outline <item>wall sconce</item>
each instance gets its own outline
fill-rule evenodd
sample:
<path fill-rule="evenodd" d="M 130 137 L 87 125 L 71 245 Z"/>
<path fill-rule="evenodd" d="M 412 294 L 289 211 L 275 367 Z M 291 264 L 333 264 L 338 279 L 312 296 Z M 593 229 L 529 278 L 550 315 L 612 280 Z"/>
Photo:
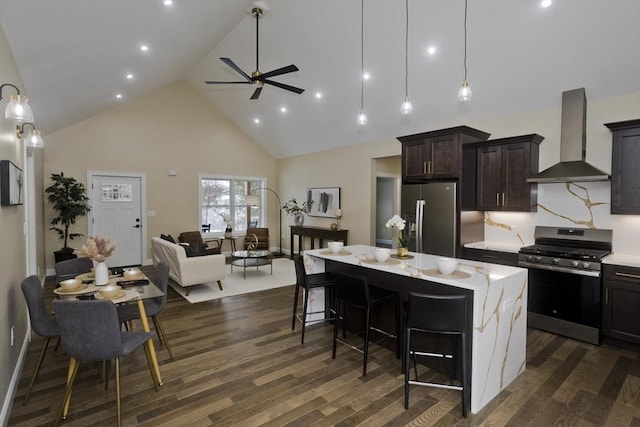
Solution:
<path fill-rule="evenodd" d="M 11 95 L 11 100 L 7 106 L 5 112 L 5 118 L 25 122 L 34 121 L 34 118 L 32 110 L 28 103 L 28 97 L 20 95 L 20 90 L 13 84 L 8 83 L 0 85 L 0 100 L 2 100 L 2 91 L 5 86 L 13 87 L 17 93 L 16 95 Z"/>
<path fill-rule="evenodd" d="M 41 136 L 41 132 L 35 128 L 35 124 L 29 122 L 16 127 L 16 135 L 18 139 L 22 138 L 25 132 L 24 126 L 29 125 L 32 127 L 24 138 L 25 142 L 28 147 L 43 148 L 44 142 Z"/>

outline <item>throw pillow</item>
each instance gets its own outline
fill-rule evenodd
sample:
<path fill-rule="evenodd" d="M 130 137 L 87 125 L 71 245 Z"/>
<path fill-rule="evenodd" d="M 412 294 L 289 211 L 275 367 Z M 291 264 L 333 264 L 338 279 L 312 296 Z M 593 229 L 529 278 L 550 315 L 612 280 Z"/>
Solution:
<path fill-rule="evenodd" d="M 162 234 L 161 233 L 160 238 L 175 244 L 176 242 L 174 238 L 169 234 L 167 235 Z"/>
<path fill-rule="evenodd" d="M 207 255 L 206 248 L 206 244 L 202 243 L 198 243 L 200 244 L 194 245 L 184 246 L 187 257 L 190 257 L 203 256 Z"/>

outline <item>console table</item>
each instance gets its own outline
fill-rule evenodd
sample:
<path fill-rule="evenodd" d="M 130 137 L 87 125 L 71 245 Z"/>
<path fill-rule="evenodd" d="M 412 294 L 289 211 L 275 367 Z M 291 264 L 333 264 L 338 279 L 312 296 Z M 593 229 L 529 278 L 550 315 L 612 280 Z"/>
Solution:
<path fill-rule="evenodd" d="M 290 226 L 290 252 L 291 250 L 290 258 L 293 259 L 295 251 L 294 250 L 294 236 L 298 235 L 298 256 L 303 248 L 303 237 L 307 237 L 311 238 L 311 249 L 315 249 L 315 238 L 319 239 L 319 247 L 322 248 L 323 244 L 323 240 L 328 239 L 326 240 L 342 241 L 346 246 L 348 243 L 347 238 L 348 230 L 340 229 L 342 230 L 336 230 L 328 228 L 307 226 Z"/>

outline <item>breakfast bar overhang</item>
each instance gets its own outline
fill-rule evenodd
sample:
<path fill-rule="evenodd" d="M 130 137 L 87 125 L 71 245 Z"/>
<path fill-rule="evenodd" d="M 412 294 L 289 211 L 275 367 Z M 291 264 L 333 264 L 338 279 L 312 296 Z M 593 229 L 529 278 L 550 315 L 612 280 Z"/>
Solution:
<path fill-rule="evenodd" d="M 451 275 L 442 275 L 436 270 L 435 256 L 410 252 L 410 258 L 402 259 L 391 258 L 383 263 L 377 262 L 372 255 L 373 247 L 364 245 L 345 246 L 339 253 L 332 253 L 326 249 L 308 250 L 304 252 L 304 261 L 307 274 L 327 271 L 352 273 L 366 276 L 371 284 L 399 292 L 400 301 L 406 301 L 409 292 L 463 294 L 469 296 L 471 314 L 468 318 L 473 319 L 470 354 L 466 355 L 471 360 L 471 413 L 477 413 L 520 374 L 525 370 L 526 361 L 527 303 L 527 270 L 522 268 L 463 260 L 459 260 L 458 269 Z M 310 297 L 310 303 L 317 306 L 323 303 L 323 297 Z"/>

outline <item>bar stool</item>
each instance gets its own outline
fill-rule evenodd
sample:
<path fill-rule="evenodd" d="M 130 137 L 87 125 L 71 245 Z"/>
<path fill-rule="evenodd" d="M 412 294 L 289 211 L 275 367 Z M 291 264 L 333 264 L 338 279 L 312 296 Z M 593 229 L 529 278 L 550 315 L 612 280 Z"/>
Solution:
<path fill-rule="evenodd" d="M 400 320 L 399 295 L 395 292 L 369 285 L 366 277 L 342 273 L 335 273 L 336 281 L 336 320 L 334 324 L 333 347 L 332 358 L 335 359 L 337 343 L 339 342 L 355 350 L 363 353 L 363 377 L 366 376 L 370 329 L 389 337 L 396 339 L 396 354 L 400 359 Z M 346 341 L 346 306 L 359 308 L 365 311 L 364 344 L 363 348 L 359 348 Z M 386 303 L 395 303 L 395 318 L 396 328 L 395 335 L 372 326 L 371 321 L 371 310 Z M 339 319 L 343 320 L 343 339 L 338 338 Z"/>
<path fill-rule="evenodd" d="M 307 321 L 307 315 L 314 314 L 325 313 L 325 311 L 308 312 L 309 290 L 316 288 L 324 288 L 332 294 L 332 290 L 335 284 L 335 279 L 331 273 L 324 273 L 306 274 L 304 263 L 300 257 L 296 257 L 294 260 L 296 275 L 296 284 L 294 298 L 292 322 L 292 329 L 294 331 L 296 319 L 300 321 L 302 325 L 301 344 L 303 344 L 304 340 L 306 325 L 311 322 L 316 322 L 320 321 L 333 320 L 333 317 L 325 317 L 320 320 Z M 298 300 L 300 288 L 304 288 L 304 300 L 302 313 L 297 313 Z M 332 297 L 329 301 L 333 301 Z"/>
<path fill-rule="evenodd" d="M 466 359 L 466 337 L 469 332 L 469 327 L 467 313 L 467 297 L 463 295 L 437 295 L 421 294 L 410 292 L 408 302 L 405 331 L 404 361 L 405 375 L 405 409 L 408 409 L 409 395 L 409 385 L 427 386 L 457 390 L 461 390 L 462 414 L 466 419 L 468 404 L 469 374 Z M 455 343 L 460 340 L 460 351 L 459 355 L 462 359 L 462 376 L 461 385 L 454 385 L 450 377 L 450 384 L 424 382 L 418 380 L 416 356 L 432 357 L 451 361 L 453 366 L 456 367 Z M 413 339 L 416 334 L 426 334 L 424 333 L 445 335 L 450 337 L 451 351 L 445 354 L 419 351 L 413 347 Z M 409 380 L 409 374 L 410 368 L 409 364 L 410 358 L 414 361 L 415 380 Z M 424 350 L 423 345 L 420 350 Z"/>

